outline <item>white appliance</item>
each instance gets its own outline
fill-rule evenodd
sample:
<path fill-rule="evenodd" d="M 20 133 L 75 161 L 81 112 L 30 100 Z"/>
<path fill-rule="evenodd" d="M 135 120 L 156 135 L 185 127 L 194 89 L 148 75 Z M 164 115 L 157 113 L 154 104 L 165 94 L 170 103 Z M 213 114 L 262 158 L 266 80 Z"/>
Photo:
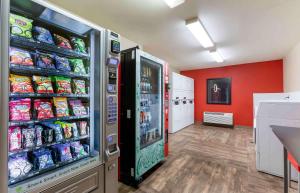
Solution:
<path fill-rule="evenodd" d="M 295 127 L 300 127 L 300 101 L 276 100 L 278 101 L 263 101 L 259 103 L 256 116 L 256 166 L 257 170 L 274 175 L 283 177 L 283 147 L 279 140 L 274 134 L 271 129 L 270 125 L 275 125 Z M 292 169 L 292 176 L 295 180 L 298 174 Z"/>
<path fill-rule="evenodd" d="M 217 125 L 228 126 L 233 127 L 233 113 L 229 113 L 215 112 L 204 112 L 204 116 L 203 114 L 204 120 L 203 118 L 204 124 L 208 125 L 212 124 Z"/>
<path fill-rule="evenodd" d="M 174 133 L 192 124 L 194 124 L 194 81 L 193 79 L 176 73 L 172 73 L 171 76 L 170 80 L 171 88 L 170 92 L 171 98 L 170 102 L 169 125 L 169 133 Z"/>

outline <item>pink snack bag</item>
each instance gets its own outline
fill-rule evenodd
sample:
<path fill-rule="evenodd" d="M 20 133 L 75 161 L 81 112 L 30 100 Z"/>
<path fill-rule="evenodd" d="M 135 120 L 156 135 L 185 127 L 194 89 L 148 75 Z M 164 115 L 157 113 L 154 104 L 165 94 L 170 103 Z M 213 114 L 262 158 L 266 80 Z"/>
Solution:
<path fill-rule="evenodd" d="M 14 100 L 9 102 L 9 117 L 11 121 L 27 121 L 31 120 L 31 99 L 29 98 L 24 98 L 26 99 L 22 99 Z"/>
<path fill-rule="evenodd" d="M 20 150 L 22 146 L 21 141 L 22 134 L 21 132 L 21 128 L 19 127 L 9 127 L 9 131 L 8 135 L 9 141 L 9 151 L 11 151 Z"/>

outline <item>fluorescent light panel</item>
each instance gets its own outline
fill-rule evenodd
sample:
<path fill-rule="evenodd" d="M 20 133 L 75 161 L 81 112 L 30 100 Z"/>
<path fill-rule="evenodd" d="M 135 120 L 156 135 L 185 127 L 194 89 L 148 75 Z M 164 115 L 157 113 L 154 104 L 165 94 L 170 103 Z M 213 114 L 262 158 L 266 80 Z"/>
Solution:
<path fill-rule="evenodd" d="M 185 0 L 164 0 L 167 5 L 171 8 L 173 8 L 185 2 Z"/>
<path fill-rule="evenodd" d="M 224 62 L 224 60 L 222 56 L 221 56 L 219 52 L 215 51 L 210 51 L 211 56 L 215 59 L 216 62 L 220 63 Z"/>
<path fill-rule="evenodd" d="M 186 25 L 188 28 L 200 43 L 204 48 L 206 48 L 213 47 L 214 45 L 213 41 L 212 41 L 204 27 L 199 19 L 198 18 L 186 22 Z"/>

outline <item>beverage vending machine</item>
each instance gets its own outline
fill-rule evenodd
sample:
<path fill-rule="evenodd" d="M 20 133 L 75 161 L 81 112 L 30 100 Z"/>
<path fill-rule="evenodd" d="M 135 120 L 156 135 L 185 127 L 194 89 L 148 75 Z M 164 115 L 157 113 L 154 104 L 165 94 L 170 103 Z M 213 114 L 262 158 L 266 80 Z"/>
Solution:
<path fill-rule="evenodd" d="M 0 100 L 0 130 L 1 134 L 0 163 L 1 174 L 0 179 L 0 193 L 9 192 L 13 193 L 38 192 L 48 193 L 59 192 L 78 192 L 117 193 L 115 186 L 117 182 L 117 159 L 119 155 L 117 128 L 117 78 L 116 74 L 120 58 L 120 48 L 119 35 L 82 19 L 45 1 L 39 0 L 1 0 L 1 30 L 0 39 L 1 43 Z"/>
<path fill-rule="evenodd" d="M 122 51 L 121 56 L 121 114 L 120 137 L 120 147 L 121 151 L 120 162 L 120 180 L 125 183 L 131 185 L 137 185 L 143 179 L 143 175 L 159 163 L 164 160 L 164 89 L 164 66 L 165 62 L 151 55 L 136 48 L 126 50 Z"/>

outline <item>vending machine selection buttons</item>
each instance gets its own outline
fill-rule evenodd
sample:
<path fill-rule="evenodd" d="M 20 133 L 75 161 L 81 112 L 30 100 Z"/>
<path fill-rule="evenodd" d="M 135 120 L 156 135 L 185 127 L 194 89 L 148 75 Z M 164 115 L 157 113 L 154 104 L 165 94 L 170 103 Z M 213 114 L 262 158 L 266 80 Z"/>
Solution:
<path fill-rule="evenodd" d="M 117 97 L 115 96 L 108 96 L 107 101 L 107 123 L 112 124 L 116 123 L 117 121 Z"/>

